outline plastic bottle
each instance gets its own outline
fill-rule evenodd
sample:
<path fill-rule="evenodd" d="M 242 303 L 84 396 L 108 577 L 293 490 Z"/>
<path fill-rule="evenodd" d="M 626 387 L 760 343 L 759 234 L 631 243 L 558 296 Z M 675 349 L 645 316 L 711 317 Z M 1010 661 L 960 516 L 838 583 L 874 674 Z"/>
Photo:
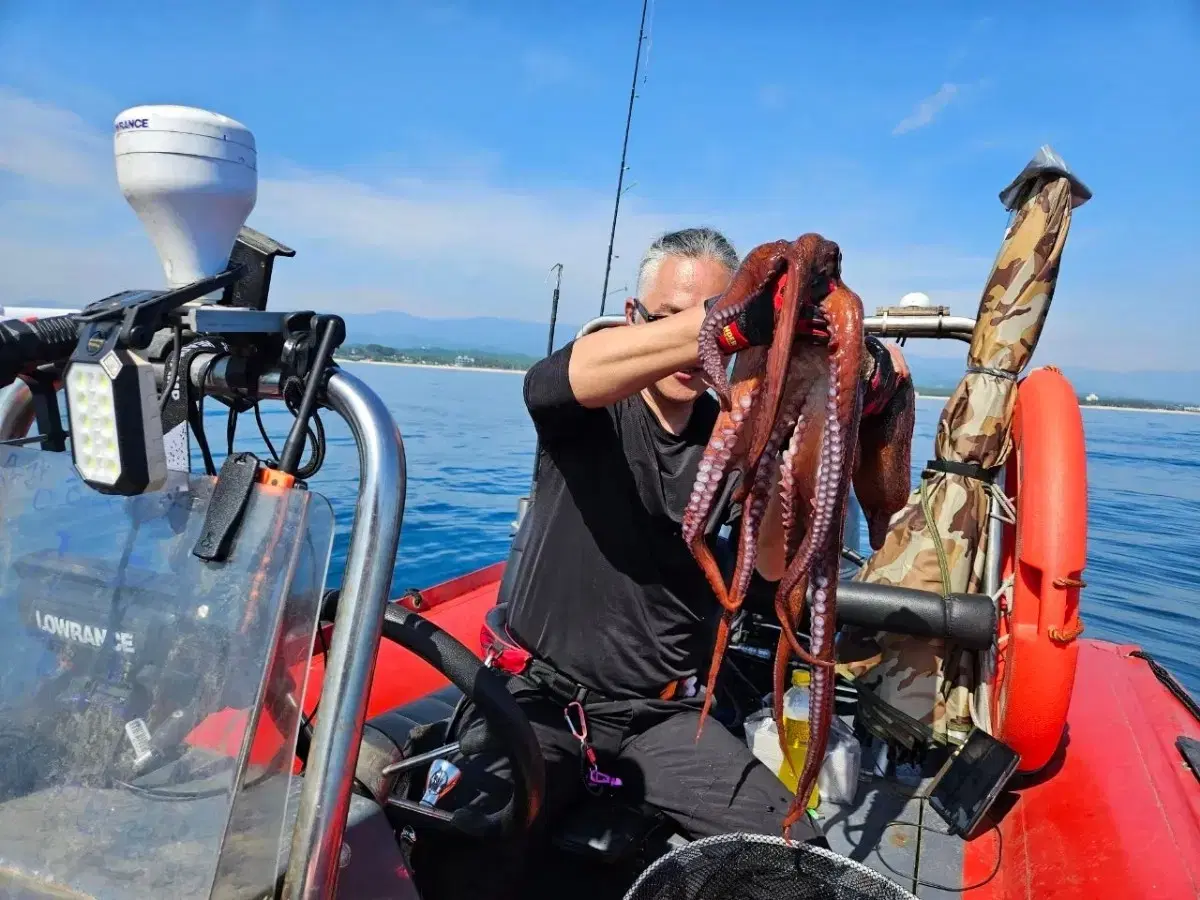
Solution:
<path fill-rule="evenodd" d="M 797 790 L 799 779 L 804 767 L 809 747 L 811 729 L 810 720 L 810 692 L 811 672 L 805 669 L 796 669 L 792 675 L 792 686 L 785 692 L 783 706 L 785 744 L 787 748 L 787 759 L 778 774 L 791 791 Z M 808 809 L 816 809 L 819 804 L 819 786 L 814 782 L 808 805 Z"/>

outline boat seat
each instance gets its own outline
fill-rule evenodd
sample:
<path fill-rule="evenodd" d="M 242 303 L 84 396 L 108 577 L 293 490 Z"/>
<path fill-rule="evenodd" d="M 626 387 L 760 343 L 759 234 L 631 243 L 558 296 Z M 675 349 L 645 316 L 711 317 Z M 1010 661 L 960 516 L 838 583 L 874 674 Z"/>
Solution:
<path fill-rule="evenodd" d="M 462 694 L 455 686 L 448 685 L 427 695 L 373 717 L 366 722 L 356 772 L 357 779 L 378 798 L 388 796 L 396 782 L 379 774 L 385 766 L 400 759 L 410 740 L 419 741 L 423 752 L 445 742 L 444 730 Z M 665 828 L 665 819 L 646 806 L 634 806 L 607 798 L 599 798 L 583 793 L 579 802 L 567 810 L 552 830 L 554 845 L 565 852 L 606 862 L 620 862 L 643 847 L 652 835 Z M 425 778 L 423 768 L 418 777 Z"/>

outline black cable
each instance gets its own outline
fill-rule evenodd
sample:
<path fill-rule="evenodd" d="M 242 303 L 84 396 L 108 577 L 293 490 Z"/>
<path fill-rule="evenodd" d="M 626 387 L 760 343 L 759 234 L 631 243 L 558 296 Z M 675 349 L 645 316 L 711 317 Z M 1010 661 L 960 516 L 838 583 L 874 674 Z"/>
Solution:
<path fill-rule="evenodd" d="M 229 410 L 227 418 L 226 432 L 227 442 L 227 455 L 231 456 L 234 452 L 234 445 L 239 411 L 235 405 L 229 403 Z"/>
<path fill-rule="evenodd" d="M 193 401 L 189 391 L 188 406 L 188 418 L 194 433 L 206 467 L 206 473 L 210 476 L 216 476 L 217 472 L 208 443 L 203 421 L 203 408 L 205 395 L 204 388 L 212 369 L 219 360 L 229 355 L 228 351 L 218 350 L 205 361 L 203 371 L 198 379 L 199 389 L 199 398 L 198 403 Z"/>
<path fill-rule="evenodd" d="M 278 454 L 270 438 L 267 433 L 263 422 L 261 416 L 259 401 L 256 400 L 253 407 L 255 417 L 260 434 L 271 455 L 272 459 L 277 462 L 279 458 Z"/>
<path fill-rule="evenodd" d="M 169 381 L 165 384 L 159 400 L 159 409 L 160 415 L 164 412 L 172 391 L 178 379 L 182 361 L 182 323 L 176 322 L 174 328 L 172 357 L 173 363 Z"/>
<path fill-rule="evenodd" d="M 989 830 L 995 830 L 997 837 L 997 856 L 995 865 L 991 873 L 984 879 L 974 884 L 963 886 L 952 886 L 924 880 L 900 871 L 892 867 L 881 854 L 877 854 L 881 862 L 894 874 L 917 885 L 950 892 L 964 892 L 977 889 L 989 883 L 998 873 L 1002 862 L 1003 846 L 1003 836 L 998 824 L 994 822 Z M 894 820 L 883 825 L 884 831 L 893 826 L 904 826 L 931 833 L 938 834 L 945 837 L 948 833 L 919 824 Z"/>
<path fill-rule="evenodd" d="M 317 410 L 313 409 L 307 431 L 307 437 L 312 446 L 312 453 L 307 463 L 296 471 L 295 477 L 300 480 L 311 479 L 323 466 L 327 449 L 324 426 Z M 281 396 L 286 407 L 294 416 L 298 418 L 297 403 L 293 393 L 301 389 L 304 383 L 299 377 L 292 376 L 284 380 L 281 386 Z M 257 400 L 253 407 L 259 432 L 276 465 L 280 464 L 280 457 L 265 428 Z"/>

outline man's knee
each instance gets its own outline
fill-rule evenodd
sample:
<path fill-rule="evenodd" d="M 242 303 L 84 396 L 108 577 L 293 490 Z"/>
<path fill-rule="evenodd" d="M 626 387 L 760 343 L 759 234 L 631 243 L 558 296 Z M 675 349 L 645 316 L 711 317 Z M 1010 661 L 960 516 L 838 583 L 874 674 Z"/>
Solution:
<path fill-rule="evenodd" d="M 683 711 L 644 732 L 628 744 L 623 757 L 644 772 L 647 800 L 667 813 L 690 835 L 698 837 L 740 831 L 771 834 L 780 832 L 793 797 L 778 777 L 753 755 L 746 743 L 715 721 L 707 721 L 698 742 L 695 738 L 700 716 L 694 711 Z M 793 838 L 808 841 L 820 833 L 806 816 L 791 829 Z"/>

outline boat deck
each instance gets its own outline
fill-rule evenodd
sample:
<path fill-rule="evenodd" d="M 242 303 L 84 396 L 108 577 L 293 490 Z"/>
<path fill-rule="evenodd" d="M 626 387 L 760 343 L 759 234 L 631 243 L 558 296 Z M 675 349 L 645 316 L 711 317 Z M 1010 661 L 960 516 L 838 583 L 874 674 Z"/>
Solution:
<path fill-rule="evenodd" d="M 1200 898 L 1200 782 L 1184 762 L 1174 743 L 1179 736 L 1200 737 L 1200 723 L 1160 684 L 1145 661 L 1129 655 L 1136 648 L 1084 640 L 1065 742 L 1049 765 L 1038 777 L 1013 782 L 1014 791 L 1003 793 L 970 842 L 949 834 L 945 823 L 922 798 L 932 778 L 910 787 L 889 779 L 873 778 L 861 780 L 854 807 L 821 804 L 820 821 L 833 849 L 880 872 L 922 898 L 1074 898 L 1113 897 Z M 918 880 L 953 888 L 948 890 L 920 884 Z"/>

